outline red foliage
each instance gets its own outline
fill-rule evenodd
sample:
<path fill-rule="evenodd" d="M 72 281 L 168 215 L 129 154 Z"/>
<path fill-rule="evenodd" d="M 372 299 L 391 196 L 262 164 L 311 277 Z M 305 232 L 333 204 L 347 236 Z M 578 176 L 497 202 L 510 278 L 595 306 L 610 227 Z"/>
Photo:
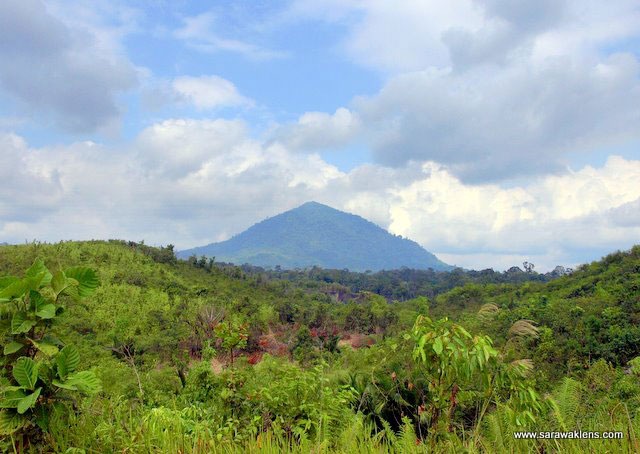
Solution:
<path fill-rule="evenodd" d="M 261 361 L 262 357 L 263 354 L 260 352 L 255 352 L 248 356 L 248 363 L 252 365 L 254 365 Z"/>

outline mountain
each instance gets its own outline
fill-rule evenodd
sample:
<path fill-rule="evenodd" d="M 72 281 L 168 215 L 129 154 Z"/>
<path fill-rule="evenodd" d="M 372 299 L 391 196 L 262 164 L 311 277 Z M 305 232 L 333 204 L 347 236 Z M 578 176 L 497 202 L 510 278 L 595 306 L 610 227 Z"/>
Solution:
<path fill-rule="evenodd" d="M 177 257 L 186 258 L 192 255 L 214 257 L 219 261 L 270 267 L 280 266 L 288 269 L 310 267 L 316 265 L 323 268 L 348 269 L 354 271 L 393 269 L 404 267 L 420 269 L 448 270 L 452 268 L 413 241 L 393 235 L 371 222 L 359 216 L 343 212 L 316 202 L 308 202 L 299 207 L 260 222 L 228 240 L 179 252 Z"/>

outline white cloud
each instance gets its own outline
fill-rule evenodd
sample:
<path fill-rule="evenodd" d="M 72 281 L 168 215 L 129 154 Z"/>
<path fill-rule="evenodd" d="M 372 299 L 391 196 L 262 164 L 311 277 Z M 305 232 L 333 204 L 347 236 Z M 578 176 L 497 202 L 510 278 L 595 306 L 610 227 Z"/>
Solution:
<path fill-rule="evenodd" d="M 26 142 L 20 137 L 13 134 L 0 134 L 0 178 L 3 183 L 0 192 L 0 220 L 11 220 L 15 222 L 32 222 L 43 218 L 48 213 L 57 209 L 63 198 L 63 191 L 58 172 L 40 165 L 37 151 L 28 149 Z"/>
<path fill-rule="evenodd" d="M 360 121 L 356 113 L 342 107 L 337 109 L 333 115 L 320 112 L 307 112 L 300 116 L 297 122 L 278 129 L 275 133 L 275 138 L 289 148 L 308 152 L 342 147 L 348 144 L 360 131 Z"/>
<path fill-rule="evenodd" d="M 430 250 L 459 258 L 463 265 L 467 255 L 473 264 L 474 257 L 537 257 L 543 267 L 550 268 L 559 260 L 574 265 L 578 254 L 600 253 L 619 248 L 630 247 L 638 237 L 640 225 L 628 212 L 640 195 L 640 162 L 612 156 L 602 168 L 587 167 L 569 174 L 541 178 L 521 187 L 503 188 L 497 185 L 466 185 L 436 164 L 426 164 L 424 170 L 428 177 L 395 191 L 396 201 L 391 210 L 391 231 L 413 238 Z M 613 210 L 623 221 L 611 216 Z"/>
<path fill-rule="evenodd" d="M 231 82 L 218 76 L 212 75 L 198 77 L 184 76 L 174 79 L 172 83 L 172 87 L 178 97 L 192 104 L 198 109 L 202 110 L 213 109 L 230 106 L 251 106 L 253 102 L 239 93 L 235 85 Z"/>
<path fill-rule="evenodd" d="M 374 159 L 383 165 L 401 167 L 412 161 L 436 161 L 467 182 L 499 181 L 515 177 L 565 172 L 569 155 L 638 140 L 640 133 L 634 126 L 640 122 L 640 65 L 637 54 L 622 51 L 640 37 L 640 13 L 635 0 L 618 0 L 605 4 L 596 1 L 546 0 L 537 2 L 501 0 L 405 1 L 377 0 L 371 1 L 297 0 L 288 12 L 292 17 L 339 23 L 346 30 L 341 48 L 355 62 L 388 74 L 383 86 L 377 94 L 355 98 L 349 109 L 359 119 L 361 136 L 371 146 Z M 322 138 L 321 126 L 333 138 L 332 126 L 319 123 L 315 135 Z"/>
<path fill-rule="evenodd" d="M 347 55 L 360 64 L 392 73 L 417 70 L 427 67 L 443 67 L 448 65 L 449 60 L 447 47 L 441 40 L 441 35 L 449 28 L 477 28 L 482 22 L 482 11 L 470 0 L 452 0 L 445 2 L 434 0 L 407 0 L 400 2 L 390 0 L 354 1 L 337 2 L 333 0 L 300 0 L 293 3 L 290 13 L 292 17 L 313 18 L 346 24 L 349 29 L 342 45 Z"/>
<path fill-rule="evenodd" d="M 640 11 L 635 0 L 617 0 L 604 3 L 597 0 L 545 0 L 537 1 L 483 0 L 453 0 L 446 2 L 434 0 L 409 0 L 401 2 L 390 0 L 363 1 L 359 0 L 296 0 L 288 10 L 290 20 L 320 20 L 343 24 L 347 30 L 342 45 L 344 52 L 356 62 L 392 74 L 431 68 L 468 67 L 490 63 L 504 63 L 510 58 L 532 57 L 536 62 L 550 56 L 598 56 L 604 47 L 640 35 Z"/>
<path fill-rule="evenodd" d="M 547 59 L 544 64 L 536 65 L 522 62 L 497 71 L 479 68 L 461 73 L 444 70 L 429 70 L 400 75 L 391 79 L 376 96 L 357 99 L 353 108 L 359 115 L 377 161 L 387 165 L 401 165 L 409 160 L 434 161 L 444 164 L 455 174 L 468 181 L 495 181 L 521 175 L 557 172 L 565 168 L 567 154 L 637 139 L 640 133 L 634 126 L 640 122 L 640 65 L 635 57 L 628 54 L 619 54 L 597 63 L 566 58 Z"/>
<path fill-rule="evenodd" d="M 405 167 L 390 168 L 368 163 L 344 174 L 315 154 L 298 154 L 278 143 L 265 145 L 249 137 L 245 124 L 236 120 L 192 120 L 174 119 L 150 126 L 125 148 L 116 149 L 89 142 L 37 149 L 29 148 L 24 140 L 14 135 L 2 135 L 4 180 L 11 182 L 0 189 L 0 241 L 108 238 L 143 239 L 154 244 L 172 243 L 184 248 L 224 239 L 269 216 L 313 199 L 368 218 L 393 232 L 410 238 L 463 267 L 506 267 L 531 259 L 542 270 L 592 259 L 614 249 L 630 247 L 640 235 L 640 221 L 635 214 L 640 194 L 640 162 L 612 156 L 603 167 L 587 167 L 562 175 L 536 178 L 524 185 L 508 188 L 493 184 L 470 185 L 463 182 L 439 164 L 413 162 Z"/>
<path fill-rule="evenodd" d="M 121 109 L 116 100 L 119 94 L 134 87 L 136 83 L 135 69 L 128 59 L 106 44 L 105 30 L 64 21 L 50 13 L 40 0 L 9 0 L 0 2 L 0 59 L 11 64 L 0 65 L 0 89 L 32 111 L 34 116 L 50 115 L 57 125 L 72 132 L 91 132 L 112 128 L 119 120 Z"/>
<path fill-rule="evenodd" d="M 152 175 L 164 175 L 176 177 L 183 177 L 199 170 L 204 163 L 211 159 L 235 156 L 234 149 L 244 141 L 246 133 L 245 124 L 238 120 L 206 120 L 170 119 L 153 125 L 140 132 L 133 146 L 133 152 L 137 154 L 137 158 L 143 165 L 144 171 Z"/>
<path fill-rule="evenodd" d="M 637 200 L 625 203 L 613 209 L 609 210 L 609 216 L 613 223 L 619 226 L 626 227 L 640 226 L 640 198 L 635 199 Z"/>
<path fill-rule="evenodd" d="M 273 50 L 238 39 L 228 38 L 220 36 L 215 30 L 219 28 L 222 21 L 213 12 L 209 11 L 196 16 L 188 17 L 184 18 L 182 27 L 174 31 L 174 36 L 178 39 L 183 41 L 190 47 L 201 52 L 207 53 L 228 52 L 240 54 L 250 59 L 259 60 L 267 60 L 286 57 L 286 53 L 281 51 Z"/>
<path fill-rule="evenodd" d="M 2 167 L 7 170 L 6 181 L 24 183 L 0 187 L 0 238 L 17 241 L 33 237 L 46 240 L 104 238 L 123 238 L 144 239 L 155 244 L 171 242 L 187 248 L 238 232 L 258 220 L 309 200 L 330 181 L 342 175 L 336 168 L 324 162 L 316 155 L 293 154 L 278 145 L 266 147 L 246 136 L 246 127 L 242 122 L 225 120 L 175 120 L 163 121 L 146 129 L 130 144 L 123 149 L 111 149 L 88 141 L 66 146 L 31 149 L 16 135 L 2 137 L 15 148 L 16 152 L 1 154 L 14 165 Z M 21 154 L 33 156 L 30 160 L 16 159 Z"/>

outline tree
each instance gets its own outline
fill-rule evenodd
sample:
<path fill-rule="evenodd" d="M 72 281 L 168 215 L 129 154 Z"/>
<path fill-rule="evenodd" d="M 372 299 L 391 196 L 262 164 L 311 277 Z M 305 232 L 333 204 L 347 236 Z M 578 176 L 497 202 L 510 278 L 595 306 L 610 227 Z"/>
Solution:
<path fill-rule="evenodd" d="M 218 324 L 215 329 L 216 336 L 221 340 L 223 348 L 229 352 L 231 365 L 233 365 L 234 357 L 233 349 L 245 347 L 248 340 L 247 325 L 234 320 L 229 315 L 226 320 Z"/>

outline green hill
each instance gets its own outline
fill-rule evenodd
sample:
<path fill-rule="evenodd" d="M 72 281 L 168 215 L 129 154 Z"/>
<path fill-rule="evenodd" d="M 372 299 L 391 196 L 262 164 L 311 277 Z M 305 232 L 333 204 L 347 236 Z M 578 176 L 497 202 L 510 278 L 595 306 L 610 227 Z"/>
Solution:
<path fill-rule="evenodd" d="M 539 337 L 535 340 L 512 346 L 534 360 L 540 383 L 551 383 L 565 375 L 580 375 L 599 359 L 620 367 L 640 354 L 640 246 L 634 246 L 630 251 L 618 251 L 591 263 L 582 265 L 570 274 L 545 283 L 530 282 L 518 285 L 468 284 L 437 296 L 431 307 L 431 313 L 437 316 L 448 316 L 458 320 L 467 320 L 467 325 L 487 333 L 499 343 L 509 343 L 508 327 L 519 319 L 531 320 L 539 329 Z M 494 317 L 477 317 L 478 312 L 487 304 L 496 306 L 497 310 Z"/>
<path fill-rule="evenodd" d="M 207 260 L 177 261 L 171 246 L 159 249 L 123 240 L 5 246 L 0 249 L 0 332 L 3 348 L 0 358 L 0 452 L 305 452 L 345 453 L 350 452 L 557 452 L 557 440 L 515 440 L 514 430 L 572 431 L 618 431 L 626 435 L 620 440 L 561 440 L 561 452 L 637 452 L 640 424 L 640 247 L 615 253 L 549 282 L 501 283 L 469 283 L 440 294 L 391 303 L 376 293 L 354 290 L 342 299 L 302 281 L 280 279 L 262 270 L 213 263 Z M 101 282 L 93 294 L 81 300 L 62 295 L 53 312 L 42 298 L 51 298 L 56 275 L 77 265 L 94 268 Z M 71 345 L 78 348 L 77 373 L 92 372 L 103 382 L 101 392 L 80 397 L 68 373 L 62 388 L 51 377 L 72 359 L 55 358 Z M 32 267 L 41 258 L 54 276 L 41 286 L 46 274 Z M 57 391 L 37 399 L 37 392 L 54 387 Z M 11 425 L 17 420 L 34 422 L 18 429 Z M 29 321 L 38 319 L 44 330 L 34 330 Z M 385 280 L 389 276 L 373 274 L 367 278 Z M 21 346 L 9 341 L 19 336 Z"/>
<path fill-rule="evenodd" d="M 219 261 L 268 267 L 280 266 L 286 269 L 302 268 L 315 266 L 356 271 L 408 268 L 421 269 L 448 270 L 452 268 L 413 241 L 392 235 L 383 229 L 359 216 L 349 214 L 315 202 L 308 202 L 301 206 L 258 223 L 229 240 L 179 252 L 179 258 L 187 258 L 192 255 L 214 257 Z"/>

